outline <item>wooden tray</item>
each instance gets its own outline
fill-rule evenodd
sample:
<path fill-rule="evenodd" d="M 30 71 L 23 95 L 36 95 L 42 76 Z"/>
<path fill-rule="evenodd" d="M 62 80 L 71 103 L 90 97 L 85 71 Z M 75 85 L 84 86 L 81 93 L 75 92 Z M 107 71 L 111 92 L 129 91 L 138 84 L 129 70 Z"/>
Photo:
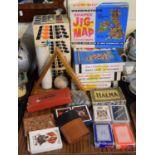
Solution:
<path fill-rule="evenodd" d="M 84 137 L 77 143 L 73 145 L 71 145 L 67 144 L 63 139 L 63 148 L 59 150 L 53 151 L 51 151 L 46 153 L 38 154 L 41 155 L 97 155 L 101 154 L 106 155 L 136 155 L 136 149 L 124 150 L 119 150 L 107 148 L 103 149 L 99 149 L 94 147 L 93 136 L 92 128 L 90 128 L 90 133 L 89 135 Z M 27 155 L 31 154 L 27 151 L 27 146 L 26 137 L 24 137 L 24 132 L 23 125 L 21 125 L 19 132 L 18 138 L 19 146 L 19 155 Z M 25 118 L 33 116 L 37 116 L 36 115 L 48 113 L 52 111 L 52 110 L 47 109 L 49 110 L 44 110 L 39 112 L 29 113 L 26 111 L 24 115 L 24 119 Z M 131 125 L 132 127 L 132 122 Z"/>

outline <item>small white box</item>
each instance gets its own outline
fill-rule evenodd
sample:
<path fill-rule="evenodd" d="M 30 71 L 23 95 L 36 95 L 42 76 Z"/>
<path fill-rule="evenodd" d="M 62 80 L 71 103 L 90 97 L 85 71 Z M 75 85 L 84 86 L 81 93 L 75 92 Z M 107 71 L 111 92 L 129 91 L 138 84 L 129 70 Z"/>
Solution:
<path fill-rule="evenodd" d="M 94 121 L 96 123 L 102 123 L 111 122 L 111 118 L 109 106 L 103 105 L 94 105 L 93 107 Z"/>
<path fill-rule="evenodd" d="M 57 127 L 53 128 L 51 128 L 40 130 L 29 132 L 30 148 L 30 152 L 33 154 L 44 152 L 60 149 L 63 147 L 63 146 L 59 130 L 59 128 Z"/>

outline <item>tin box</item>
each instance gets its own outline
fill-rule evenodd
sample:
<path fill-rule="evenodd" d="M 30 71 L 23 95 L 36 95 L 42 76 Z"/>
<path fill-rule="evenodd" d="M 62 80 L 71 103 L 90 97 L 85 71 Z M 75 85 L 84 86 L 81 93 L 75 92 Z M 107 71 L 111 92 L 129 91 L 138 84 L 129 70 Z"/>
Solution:
<path fill-rule="evenodd" d="M 94 105 L 121 105 L 126 104 L 126 100 L 124 95 L 120 87 L 115 87 L 117 88 L 113 88 L 99 89 L 95 89 L 90 91 L 90 94 L 93 106 Z"/>
<path fill-rule="evenodd" d="M 114 105 L 110 106 L 111 111 L 112 121 L 114 123 L 129 123 L 130 121 L 128 113 L 126 106 L 127 105 Z"/>

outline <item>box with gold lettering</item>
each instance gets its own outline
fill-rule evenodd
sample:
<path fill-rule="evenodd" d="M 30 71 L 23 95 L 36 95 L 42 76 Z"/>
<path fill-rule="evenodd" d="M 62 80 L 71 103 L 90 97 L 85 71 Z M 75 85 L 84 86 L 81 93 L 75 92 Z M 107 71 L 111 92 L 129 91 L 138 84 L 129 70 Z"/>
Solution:
<path fill-rule="evenodd" d="M 115 87 L 117 88 L 113 88 L 99 89 L 91 90 L 90 93 L 91 98 L 92 102 L 92 105 L 121 105 L 126 104 L 126 100 L 124 95 L 120 87 Z"/>

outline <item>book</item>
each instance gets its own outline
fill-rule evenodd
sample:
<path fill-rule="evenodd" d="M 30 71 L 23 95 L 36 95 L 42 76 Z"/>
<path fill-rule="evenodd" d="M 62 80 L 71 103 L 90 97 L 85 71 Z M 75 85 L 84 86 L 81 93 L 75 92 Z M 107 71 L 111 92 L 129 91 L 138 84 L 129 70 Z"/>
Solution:
<path fill-rule="evenodd" d="M 81 47 L 102 48 L 123 48 L 125 40 L 126 31 L 128 16 L 128 3 L 122 2 L 109 2 L 105 3 L 100 1 L 95 1 L 89 0 L 91 1 L 79 1 L 69 2 L 69 15 L 71 23 L 71 37 L 72 47 L 81 48 Z"/>
<path fill-rule="evenodd" d="M 74 60 L 74 68 L 76 73 L 78 74 L 83 73 L 81 74 L 94 73 L 112 72 L 122 72 L 124 64 L 125 64 L 121 58 L 121 57 L 116 49 L 101 49 L 103 50 L 86 51 L 84 50 L 80 51 L 76 50 L 73 52 Z"/>
<path fill-rule="evenodd" d="M 120 87 L 115 87 L 117 88 L 110 88 L 102 89 L 90 90 L 90 94 L 92 102 L 92 105 L 122 105 L 126 104 L 126 100 L 124 95 Z"/>

